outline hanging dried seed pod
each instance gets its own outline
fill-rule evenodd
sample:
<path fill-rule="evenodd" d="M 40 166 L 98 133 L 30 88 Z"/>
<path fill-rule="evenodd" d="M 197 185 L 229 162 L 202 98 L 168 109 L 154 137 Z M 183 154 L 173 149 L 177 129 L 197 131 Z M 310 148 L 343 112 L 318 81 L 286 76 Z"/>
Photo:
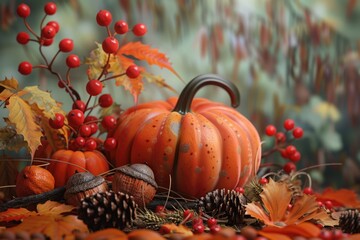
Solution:
<path fill-rule="evenodd" d="M 135 202 L 141 207 L 146 206 L 154 197 L 158 186 L 154 179 L 154 174 L 150 167 L 144 164 L 134 164 L 130 165 L 126 165 L 118 168 L 117 167 L 114 176 L 112 184 L 112 188 L 114 192 L 122 192 L 133 196 Z"/>
<path fill-rule="evenodd" d="M 67 203 L 75 206 L 79 206 L 81 202 L 84 198 L 92 195 L 99 192 L 104 192 L 108 190 L 108 186 L 104 178 L 100 176 L 95 176 L 89 172 L 81 172 L 77 173 L 70 177 L 66 185 L 66 191 L 64 197 Z"/>

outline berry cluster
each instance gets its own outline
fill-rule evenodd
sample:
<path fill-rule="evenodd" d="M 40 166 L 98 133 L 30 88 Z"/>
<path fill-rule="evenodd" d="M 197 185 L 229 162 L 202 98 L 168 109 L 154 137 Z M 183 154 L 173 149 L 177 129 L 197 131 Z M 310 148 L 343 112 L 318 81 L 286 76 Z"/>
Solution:
<path fill-rule="evenodd" d="M 275 152 L 279 152 L 284 159 L 291 160 L 283 166 L 283 170 L 288 174 L 294 171 L 296 171 L 296 167 L 295 163 L 297 163 L 301 158 L 301 154 L 294 145 L 291 144 L 293 140 L 303 138 L 303 128 L 295 126 L 295 123 L 293 119 L 286 119 L 283 123 L 283 127 L 285 130 L 285 132 L 281 131 L 277 131 L 276 127 L 274 125 L 270 125 L 266 126 L 265 133 L 267 136 L 275 138 L 275 146 L 268 152 L 263 154 L 263 157 L 270 154 Z"/>
<path fill-rule="evenodd" d="M 86 85 L 86 91 L 89 95 L 87 101 L 83 101 L 79 94 L 73 87 L 71 83 L 70 72 L 73 68 L 78 68 L 81 64 L 79 56 L 71 53 L 66 58 L 65 64 L 68 68 L 64 79 L 59 72 L 56 72 L 53 68 L 53 64 L 59 54 L 72 52 L 74 48 L 74 41 L 68 37 L 59 41 L 57 52 L 50 61 L 44 54 L 44 48 L 52 45 L 56 36 L 60 29 L 60 24 L 56 21 L 50 21 L 45 23 L 47 16 L 56 14 L 57 6 L 54 2 L 47 2 L 44 7 L 45 14 L 40 24 L 41 33 L 36 33 L 26 20 L 30 16 L 31 10 L 27 4 L 22 3 L 17 8 L 17 13 L 19 17 L 23 18 L 24 24 L 29 32 L 18 32 L 16 39 L 19 44 L 25 45 L 30 42 L 34 42 L 39 45 L 40 54 L 44 63 L 34 66 L 28 61 L 21 62 L 18 67 L 18 71 L 24 75 L 29 75 L 34 68 L 44 68 L 57 77 L 58 87 L 65 90 L 70 96 L 73 102 L 72 109 L 65 116 L 61 113 L 56 113 L 52 119 L 49 119 L 49 125 L 55 129 L 59 129 L 65 126 L 71 130 L 69 145 L 69 149 L 76 150 L 93 150 L 99 148 L 98 141 L 93 136 L 101 127 L 106 131 L 110 131 L 115 128 L 117 121 L 113 115 L 104 116 L 99 119 L 91 114 L 92 110 L 96 107 L 107 108 L 112 106 L 114 101 L 111 95 L 103 92 L 105 86 L 103 82 L 125 75 L 130 78 L 137 78 L 140 74 L 140 70 L 138 66 L 134 65 L 129 66 L 124 73 L 107 77 L 106 76 L 111 54 L 116 54 L 119 48 L 119 41 L 115 38 L 118 34 L 123 35 L 130 31 L 128 25 L 124 20 L 115 21 L 113 34 L 109 27 L 112 21 L 112 14 L 106 10 L 101 10 L 97 13 L 96 18 L 98 25 L 106 28 L 108 35 L 102 42 L 102 48 L 104 52 L 108 54 L 108 59 L 106 64 L 102 67 L 102 71 L 98 78 L 89 80 Z M 136 36 L 142 36 L 147 32 L 146 25 L 139 23 L 132 28 L 132 33 Z M 116 138 L 108 138 L 102 143 L 102 147 L 106 150 L 111 150 L 115 148 L 117 144 Z M 91 97 L 99 97 L 91 104 Z"/>

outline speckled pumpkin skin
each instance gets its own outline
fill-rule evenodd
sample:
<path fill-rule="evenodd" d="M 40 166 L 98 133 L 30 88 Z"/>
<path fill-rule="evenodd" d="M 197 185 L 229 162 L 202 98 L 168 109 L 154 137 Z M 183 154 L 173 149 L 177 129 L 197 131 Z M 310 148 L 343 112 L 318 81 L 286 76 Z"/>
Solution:
<path fill-rule="evenodd" d="M 169 175 L 171 175 L 171 184 L 172 190 L 189 196 L 200 197 L 213 190 L 219 188 L 233 189 L 244 185 L 250 177 L 255 175 L 259 167 L 261 155 L 261 145 L 258 132 L 249 120 L 234 109 L 223 104 L 199 98 L 193 99 L 190 112 L 180 113 L 173 110 L 177 102 L 178 98 L 171 98 L 166 101 L 155 101 L 137 105 L 125 111 L 119 119 L 118 128 L 110 135 L 118 139 L 119 144 L 116 149 L 110 153 L 110 158 L 115 166 L 122 166 L 126 164 L 143 163 L 148 164 L 154 172 L 156 182 L 161 186 L 168 187 L 170 182 Z"/>

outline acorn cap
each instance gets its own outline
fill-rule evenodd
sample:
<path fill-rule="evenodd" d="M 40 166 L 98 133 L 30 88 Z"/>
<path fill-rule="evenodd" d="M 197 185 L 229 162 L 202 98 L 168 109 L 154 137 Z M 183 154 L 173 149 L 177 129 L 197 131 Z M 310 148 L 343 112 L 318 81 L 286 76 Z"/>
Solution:
<path fill-rule="evenodd" d="M 65 195 L 70 194 L 72 194 L 88 190 L 96 187 L 100 185 L 105 182 L 104 178 L 100 176 L 95 176 L 89 172 L 81 172 L 75 174 L 71 176 L 67 182 Z"/>
<path fill-rule="evenodd" d="M 158 188 L 158 186 L 155 180 L 154 174 L 151 168 L 148 166 L 144 164 L 133 164 L 129 165 L 125 165 L 116 169 L 116 171 L 118 171 L 125 174 L 126 175 L 142 180 L 156 188 Z"/>

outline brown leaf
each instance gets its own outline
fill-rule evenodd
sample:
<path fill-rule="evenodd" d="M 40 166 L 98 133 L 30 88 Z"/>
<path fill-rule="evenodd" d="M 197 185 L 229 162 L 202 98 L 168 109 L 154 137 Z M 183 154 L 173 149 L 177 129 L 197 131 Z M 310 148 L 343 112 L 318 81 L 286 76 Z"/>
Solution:
<path fill-rule="evenodd" d="M 14 227 L 7 229 L 10 231 L 16 232 L 23 231 L 30 233 L 43 233 L 51 239 L 57 240 L 61 240 L 67 237 L 72 236 L 73 231 L 77 230 L 81 232 L 88 232 L 87 226 L 80 220 L 76 216 L 72 215 L 66 216 L 56 215 L 50 214 L 52 215 L 43 215 L 31 216 L 25 219 L 24 219 L 22 223 Z"/>
<path fill-rule="evenodd" d="M 30 216 L 36 215 L 36 212 L 30 211 L 24 208 L 19 208 L 13 209 L 15 208 L 11 208 L 6 211 L 2 212 L 0 212 L 0 222 L 4 222 L 17 221 L 21 220 Z"/>
<path fill-rule="evenodd" d="M 14 95 L 9 99 L 9 103 L 7 107 L 9 111 L 9 115 L 8 117 L 10 122 L 12 122 L 15 126 L 17 133 L 23 135 L 25 140 L 28 144 L 32 158 L 38 147 L 41 143 L 40 139 L 42 135 L 41 130 L 39 126 L 36 122 L 36 118 L 28 103 L 16 95 Z"/>
<path fill-rule="evenodd" d="M 4 90 L 0 92 L 0 99 L 1 101 L 5 101 L 11 97 L 14 93 L 7 89 L 4 89 Z"/>
<path fill-rule="evenodd" d="M 284 182 L 276 182 L 270 179 L 269 183 L 263 187 L 263 191 L 260 195 L 263 205 L 259 203 L 250 203 L 246 205 L 246 213 L 262 221 L 268 226 L 283 227 L 289 225 L 298 224 L 313 219 L 322 220 L 327 223 L 331 223 L 336 224 L 336 221 L 329 221 L 330 218 L 324 209 L 318 207 L 318 204 L 315 196 L 304 195 L 296 199 L 290 211 L 287 208 L 290 203 L 292 193 Z"/>
<path fill-rule="evenodd" d="M 5 78 L 4 80 L 0 81 L 0 86 L 6 89 L 12 90 L 13 91 L 17 90 L 18 86 L 18 81 L 14 78 L 9 79 Z"/>
<path fill-rule="evenodd" d="M 43 204 L 38 204 L 37 207 L 37 212 L 41 215 L 59 215 L 63 213 L 71 212 L 75 207 L 71 205 L 68 205 L 53 201 L 48 201 Z"/>
<path fill-rule="evenodd" d="M 128 239 L 126 234 L 123 232 L 117 229 L 113 228 L 110 228 L 98 231 L 97 231 L 88 235 L 86 238 L 86 240 L 90 240 L 109 239 L 115 239 L 119 240 L 123 239 L 126 240 Z"/>

